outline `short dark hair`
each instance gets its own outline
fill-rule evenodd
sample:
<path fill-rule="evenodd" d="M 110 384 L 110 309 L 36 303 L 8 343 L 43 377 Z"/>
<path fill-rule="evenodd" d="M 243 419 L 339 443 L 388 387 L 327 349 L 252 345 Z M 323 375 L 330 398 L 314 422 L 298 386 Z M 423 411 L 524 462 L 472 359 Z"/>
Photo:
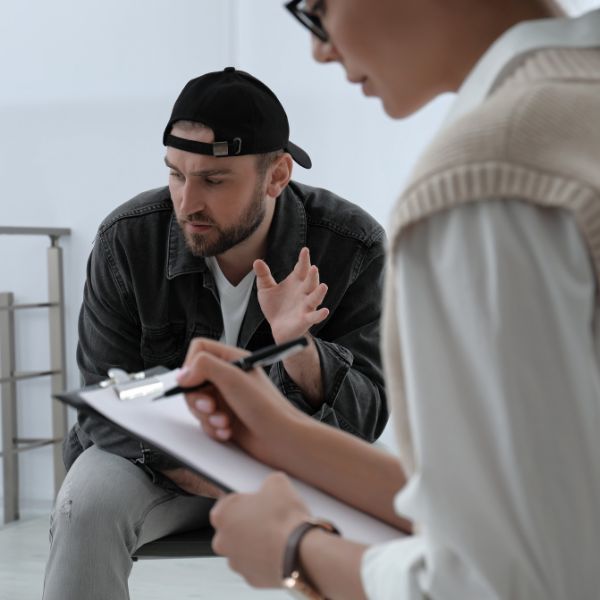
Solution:
<path fill-rule="evenodd" d="M 257 154 L 256 159 L 257 170 L 260 178 L 262 178 L 265 176 L 268 169 L 284 152 L 283 150 L 277 150 L 272 152 Z"/>

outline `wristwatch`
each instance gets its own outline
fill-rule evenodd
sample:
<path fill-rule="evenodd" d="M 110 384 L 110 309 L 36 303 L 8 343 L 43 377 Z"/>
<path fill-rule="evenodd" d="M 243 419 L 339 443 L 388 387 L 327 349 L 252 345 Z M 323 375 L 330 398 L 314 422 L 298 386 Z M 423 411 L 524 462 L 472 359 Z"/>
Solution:
<path fill-rule="evenodd" d="M 320 519 L 313 519 L 311 518 L 304 521 L 293 530 L 289 536 L 286 545 L 283 562 L 283 575 L 282 586 L 296 598 L 306 600 L 325 600 L 324 596 L 315 590 L 305 577 L 299 564 L 299 551 L 300 543 L 306 533 L 315 528 L 319 528 L 329 533 L 340 535 L 339 530 L 330 522 Z"/>

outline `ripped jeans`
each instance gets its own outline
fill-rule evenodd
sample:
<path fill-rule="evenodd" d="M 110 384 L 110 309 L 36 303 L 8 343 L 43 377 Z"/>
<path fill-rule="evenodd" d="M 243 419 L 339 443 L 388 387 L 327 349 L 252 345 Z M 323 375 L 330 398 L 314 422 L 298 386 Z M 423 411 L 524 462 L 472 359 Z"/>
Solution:
<path fill-rule="evenodd" d="M 57 497 L 50 524 L 50 552 L 45 575 L 43 600 L 128 600 L 129 596 L 127 581 L 132 568 L 131 554 L 143 544 L 172 533 L 201 528 L 208 524 L 208 513 L 214 502 L 208 498 L 179 495 L 155 485 L 144 471 L 125 459 L 92 446 L 79 456 L 69 471 Z"/>

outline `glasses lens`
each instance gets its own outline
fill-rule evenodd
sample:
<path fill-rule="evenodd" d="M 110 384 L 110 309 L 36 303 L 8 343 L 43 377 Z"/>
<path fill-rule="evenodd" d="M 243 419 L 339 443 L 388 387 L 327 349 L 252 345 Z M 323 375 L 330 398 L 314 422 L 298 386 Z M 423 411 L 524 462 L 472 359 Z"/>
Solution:
<path fill-rule="evenodd" d="M 318 38 L 325 42 L 329 40 L 328 35 L 322 25 L 320 17 L 309 11 L 306 7 L 306 2 L 289 2 L 286 6 L 295 17 Z"/>

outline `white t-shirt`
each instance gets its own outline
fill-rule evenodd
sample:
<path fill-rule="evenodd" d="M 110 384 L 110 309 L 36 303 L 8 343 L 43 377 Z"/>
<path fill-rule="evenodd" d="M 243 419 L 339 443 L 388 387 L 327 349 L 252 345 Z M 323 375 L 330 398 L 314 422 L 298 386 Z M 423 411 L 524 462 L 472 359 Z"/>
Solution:
<path fill-rule="evenodd" d="M 237 346 L 238 338 L 239 333 L 246 310 L 255 278 L 255 272 L 252 270 L 241 280 L 237 286 L 232 285 L 222 272 L 215 257 L 207 257 L 206 260 L 207 265 L 212 273 L 219 293 L 220 303 L 224 327 L 220 341 L 229 345 Z"/>

